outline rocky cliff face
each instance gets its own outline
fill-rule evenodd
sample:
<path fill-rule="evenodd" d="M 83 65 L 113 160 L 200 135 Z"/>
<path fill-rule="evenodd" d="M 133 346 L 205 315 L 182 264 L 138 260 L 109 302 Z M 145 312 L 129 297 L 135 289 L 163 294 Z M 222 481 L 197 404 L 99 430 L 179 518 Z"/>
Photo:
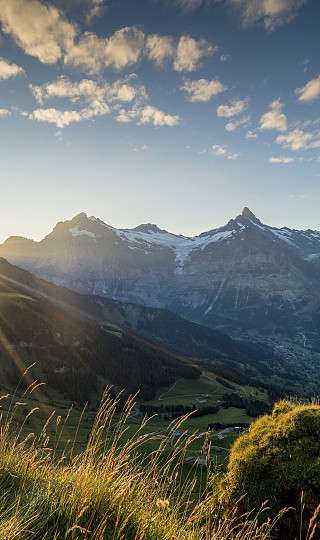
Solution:
<path fill-rule="evenodd" d="M 320 275 L 317 264 L 320 259 L 320 232 L 291 230 L 287 228 L 278 229 L 261 223 L 249 209 L 245 208 L 242 213 L 223 227 L 206 232 L 194 238 L 175 235 L 160 229 L 156 225 L 146 224 L 130 230 L 116 229 L 95 218 L 80 214 L 70 221 L 59 223 L 49 235 L 38 243 L 17 238 L 8 239 L 0 248 L 0 255 L 12 262 L 35 273 L 39 276 L 83 293 L 96 294 L 127 302 L 132 302 L 154 307 L 167 308 L 196 322 L 237 335 L 247 334 L 272 336 L 276 334 L 291 336 L 316 332 L 319 321 Z"/>

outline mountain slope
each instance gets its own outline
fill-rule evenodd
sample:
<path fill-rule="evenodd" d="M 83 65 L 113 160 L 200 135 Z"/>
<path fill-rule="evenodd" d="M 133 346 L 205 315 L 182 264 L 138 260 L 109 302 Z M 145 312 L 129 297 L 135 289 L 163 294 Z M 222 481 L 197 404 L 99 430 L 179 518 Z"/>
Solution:
<path fill-rule="evenodd" d="M 39 276 L 82 293 L 96 294 L 127 302 L 140 303 L 148 306 L 166 308 L 197 322 L 213 327 L 220 327 L 230 333 L 253 331 L 270 335 L 275 332 L 290 335 L 318 328 L 319 319 L 320 280 L 317 263 L 320 252 L 320 233 L 312 231 L 296 231 L 285 228 L 279 229 L 262 224 L 246 207 L 241 215 L 224 226 L 191 239 L 171 234 L 153 225 L 143 225 L 131 230 L 118 230 L 95 218 L 80 214 L 70 221 L 59 223 L 45 239 L 39 242 L 14 237 L 7 240 L 0 248 L 0 253 L 10 261 L 35 273 Z"/>
<path fill-rule="evenodd" d="M 216 373 L 240 383 L 247 384 L 251 379 L 263 382 L 265 374 L 271 374 L 270 365 L 274 366 L 280 360 L 275 357 L 270 350 L 256 346 L 252 346 L 248 343 L 234 340 L 219 332 L 184 319 L 169 311 L 155 308 L 149 308 L 141 305 L 125 303 L 98 296 L 80 294 L 38 278 L 29 273 L 0 260 L 0 280 L 19 288 L 23 293 L 38 297 L 41 301 L 48 300 L 49 306 L 60 307 L 64 313 L 71 313 L 78 318 L 86 320 L 90 318 L 91 322 L 103 324 L 109 332 L 116 334 L 125 331 L 159 343 L 162 347 L 175 353 L 201 361 L 211 367 Z"/>
<path fill-rule="evenodd" d="M 126 334 L 131 332 L 155 343 L 173 353 L 188 357 L 197 362 L 200 369 L 207 367 L 217 375 L 237 383 L 246 385 L 250 383 L 274 390 L 301 393 L 315 378 L 315 374 L 310 371 L 310 377 L 305 373 L 304 365 L 293 365 L 291 358 L 285 359 L 280 353 L 274 353 L 271 347 L 257 343 L 253 344 L 247 341 L 235 340 L 219 332 L 184 319 L 169 311 L 135 304 L 124 303 L 98 296 L 80 294 L 37 278 L 26 272 L 8 265 L 2 264 L 2 277 L 6 271 L 11 277 L 14 269 L 17 280 L 24 290 L 47 300 L 67 312 L 71 310 L 78 317 L 86 319 L 90 317 L 92 321 L 102 324 L 112 333 L 118 334 L 125 330 Z M 131 389 L 138 378 L 132 373 Z M 300 384 L 303 377 L 304 389 Z"/>
<path fill-rule="evenodd" d="M 281 356 L 285 359 L 285 377 L 296 379 L 296 373 L 291 374 L 293 366 L 298 369 L 300 383 L 306 378 L 313 392 L 320 356 L 320 342 L 318 334 L 320 319 L 320 276 L 319 271 L 320 233 L 316 231 L 299 231 L 286 228 L 279 229 L 264 224 L 246 207 L 242 213 L 222 227 L 191 238 L 175 235 L 150 224 L 142 225 L 132 230 L 116 229 L 95 218 L 80 214 L 71 220 L 58 224 L 50 234 L 39 243 L 13 237 L 0 246 L 0 255 L 44 278 L 82 293 L 104 296 L 115 300 L 169 310 L 189 320 L 233 336 L 272 347 L 276 357 Z M 204 347 L 198 343 L 191 354 L 205 356 Z M 145 331 L 155 337 L 150 325 Z M 272 373 L 281 372 L 280 365 L 277 370 L 270 366 Z M 162 340 L 159 327 L 156 337 Z M 131 320 L 129 328 L 137 329 Z"/>
<path fill-rule="evenodd" d="M 192 378 L 200 376 L 200 371 L 180 358 L 169 353 L 129 333 L 111 326 L 102 326 L 79 311 L 72 309 L 56 295 L 51 294 L 50 286 L 57 292 L 57 287 L 46 285 L 40 280 L 29 273 L 11 265 L 5 259 L 0 259 L 0 360 L 1 386 L 14 387 L 21 378 L 28 384 L 33 381 L 29 375 L 23 376 L 26 367 L 34 363 L 33 376 L 47 383 L 48 387 L 73 400 L 83 402 L 95 396 L 103 385 L 110 383 L 125 388 L 127 392 L 134 393 L 141 390 L 141 397 L 147 399 L 153 396 L 159 388 L 173 383 L 179 377 Z"/>

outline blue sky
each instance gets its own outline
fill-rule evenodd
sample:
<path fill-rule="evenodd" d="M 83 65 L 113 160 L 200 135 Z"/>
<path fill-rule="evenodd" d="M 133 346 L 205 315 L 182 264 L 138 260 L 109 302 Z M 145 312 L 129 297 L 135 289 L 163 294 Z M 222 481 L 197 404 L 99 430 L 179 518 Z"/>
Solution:
<path fill-rule="evenodd" d="M 247 205 L 264 221 L 273 225 L 320 229 L 318 206 L 320 191 L 320 77 L 319 38 L 320 3 L 316 0 L 58 0 L 44 3 L 39 0 L 0 0 L 0 154 L 1 164 L 0 241 L 13 234 L 42 238 L 57 221 L 69 218 L 83 210 L 115 226 L 131 227 L 143 222 L 153 222 L 173 232 L 192 235 L 221 225 Z"/>

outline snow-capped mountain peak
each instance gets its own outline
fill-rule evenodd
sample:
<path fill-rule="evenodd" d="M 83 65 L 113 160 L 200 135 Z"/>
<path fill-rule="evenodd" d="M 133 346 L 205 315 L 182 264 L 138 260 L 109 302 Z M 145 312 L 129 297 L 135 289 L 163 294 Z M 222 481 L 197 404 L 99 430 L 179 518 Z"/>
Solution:
<path fill-rule="evenodd" d="M 149 224 L 142 224 L 138 226 L 131 230 L 139 232 L 150 233 L 164 234 L 168 234 L 168 231 L 163 229 L 161 229 L 155 224 L 147 223 Z"/>
<path fill-rule="evenodd" d="M 213 229 L 193 237 L 188 237 L 171 233 L 151 223 L 128 229 L 117 229 L 94 217 L 81 212 L 70 220 L 58 223 L 51 233 L 39 242 L 13 240 L 0 245 L 0 255 L 41 277 L 84 293 L 96 294 L 124 301 L 171 309 L 180 314 L 207 325 L 220 323 L 238 327 L 255 324 L 260 321 L 262 325 L 272 325 L 275 320 L 286 325 L 289 316 L 295 321 L 296 313 L 308 313 L 316 304 L 314 290 L 318 288 L 320 306 L 320 279 L 318 287 L 317 277 L 320 258 L 320 232 L 273 227 L 261 221 L 246 207 L 240 214 L 221 227 Z"/>

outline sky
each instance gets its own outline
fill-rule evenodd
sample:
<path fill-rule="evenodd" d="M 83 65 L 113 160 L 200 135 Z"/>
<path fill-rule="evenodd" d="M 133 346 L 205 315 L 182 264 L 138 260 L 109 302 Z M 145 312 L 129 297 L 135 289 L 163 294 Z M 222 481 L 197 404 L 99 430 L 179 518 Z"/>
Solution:
<path fill-rule="evenodd" d="M 319 38 L 320 0 L 47 0 L 0 0 L 0 242 L 12 234 L 38 239 L 44 237 L 56 223 L 83 211 L 117 227 L 131 227 L 150 222 L 175 233 L 194 235 L 224 224 L 247 206 L 263 221 L 271 225 L 320 229 L 320 49 Z"/>

